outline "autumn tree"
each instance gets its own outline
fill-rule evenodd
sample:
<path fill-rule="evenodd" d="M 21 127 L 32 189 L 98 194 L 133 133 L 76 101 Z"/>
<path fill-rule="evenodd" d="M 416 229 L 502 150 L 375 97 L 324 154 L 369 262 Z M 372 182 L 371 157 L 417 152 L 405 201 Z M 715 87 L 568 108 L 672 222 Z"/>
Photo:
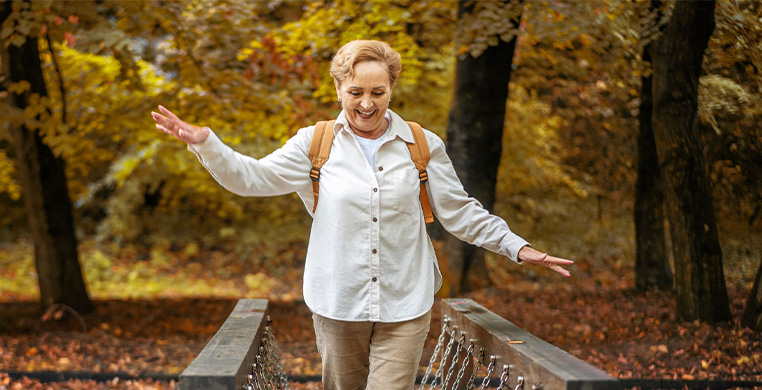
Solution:
<path fill-rule="evenodd" d="M 662 290 L 671 290 L 673 277 L 667 254 L 664 221 L 664 194 L 652 123 L 652 74 L 647 71 L 641 78 L 640 103 L 638 116 L 639 124 L 637 143 L 637 178 L 635 184 L 634 214 L 636 245 L 635 272 L 635 283 L 637 288 L 643 291 L 651 289 Z M 650 20 L 646 23 L 642 36 L 644 43 L 641 60 L 649 67 L 651 62 L 652 39 L 662 18 L 661 1 L 653 0 L 649 10 Z"/>
<path fill-rule="evenodd" d="M 698 85 L 702 61 L 707 44 L 715 25 L 714 16 L 715 1 L 700 2 L 677 2 L 669 22 L 658 39 L 654 43 L 652 55 L 653 61 L 653 129 L 664 180 L 667 203 L 666 213 L 669 219 L 675 266 L 675 285 L 677 293 L 677 308 L 679 317 L 685 320 L 698 319 L 711 322 L 730 321 L 730 312 L 722 265 L 722 254 L 720 248 L 710 186 L 703 158 L 701 141 L 698 131 Z"/>
<path fill-rule="evenodd" d="M 737 236 L 743 236 L 744 245 L 759 247 L 760 213 L 762 209 L 762 128 L 758 125 L 762 119 L 762 99 L 757 92 L 762 85 L 759 73 L 762 68 L 762 56 L 758 44 L 762 38 L 762 32 L 759 28 L 759 20 L 762 16 L 762 3 L 732 0 L 718 3 L 715 10 L 717 25 L 705 56 L 705 75 L 701 77 L 699 87 L 699 103 L 700 127 L 706 159 L 713 186 L 718 214 L 725 216 L 725 226 L 728 248 L 732 252 Z M 758 253 L 747 251 L 747 264 L 742 265 L 750 270 L 757 266 L 756 277 L 749 281 L 750 290 L 742 320 L 743 325 L 762 331 L 762 264 Z"/>
<path fill-rule="evenodd" d="M 86 290 L 79 263 L 77 243 L 65 169 L 65 163 L 61 156 L 57 156 L 43 140 L 43 133 L 51 131 L 50 126 L 57 123 L 46 104 L 48 92 L 43 74 L 37 40 L 41 37 L 41 24 L 28 15 L 40 15 L 44 10 L 36 7 L 30 2 L 14 2 L 7 0 L 0 4 L 0 23 L 5 39 L 0 50 L 4 74 L 8 75 L 2 88 L 9 92 L 5 110 L 23 110 L 27 113 L 37 113 L 30 119 L 10 124 L 15 142 L 16 161 L 27 212 L 28 220 L 35 246 L 35 259 L 39 283 L 41 302 L 44 308 L 56 304 L 65 304 L 80 312 L 87 312 L 94 308 Z"/>
<path fill-rule="evenodd" d="M 466 191 L 480 202 L 488 210 L 493 211 L 498 167 L 501 159 L 503 131 L 511 70 L 521 12 L 521 3 L 508 1 L 480 3 L 460 0 L 458 10 L 458 37 L 464 40 L 463 45 L 468 45 L 462 49 L 456 65 L 455 86 L 454 96 L 448 119 L 447 134 L 448 153 Z M 452 293 L 472 290 L 489 282 L 484 261 L 484 252 L 472 245 L 449 236 L 445 245 L 451 279 Z M 483 44 L 477 45 L 467 40 L 479 40 Z"/>

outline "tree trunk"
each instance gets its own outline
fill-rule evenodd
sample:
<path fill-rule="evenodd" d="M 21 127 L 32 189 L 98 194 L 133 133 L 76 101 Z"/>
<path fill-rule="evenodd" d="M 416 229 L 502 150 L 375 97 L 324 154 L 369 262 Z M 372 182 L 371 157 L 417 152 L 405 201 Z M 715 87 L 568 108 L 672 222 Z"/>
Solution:
<path fill-rule="evenodd" d="M 458 59 L 456 66 L 455 96 L 449 116 L 447 131 L 447 147 L 454 166 L 467 192 L 482 203 L 487 210 L 492 211 L 494 204 L 497 173 L 502 151 L 502 139 L 512 62 L 516 41 L 516 37 L 507 42 L 500 40 L 499 45 L 490 47 L 477 58 L 468 55 Z M 451 283 L 451 295 L 489 284 L 484 258 L 484 251 L 469 244 L 462 242 L 451 236 L 446 236 L 445 249 L 449 260 L 448 266 L 453 279 Z M 475 3 L 461 0 L 459 4 L 459 17 L 471 12 Z M 513 20 L 514 25 L 518 26 L 519 20 Z"/>
<path fill-rule="evenodd" d="M 63 160 L 55 155 L 43 141 L 38 131 L 24 126 L 12 127 L 17 157 L 17 167 L 23 192 L 29 223 L 35 246 L 35 256 L 42 306 L 46 308 L 54 304 L 64 304 L 80 312 L 93 310 L 93 305 L 87 293 L 80 268 L 72 212 L 72 206 L 68 192 Z M 21 94 L 10 94 L 9 103 L 23 109 L 29 105 L 30 94 L 47 95 L 39 54 L 37 37 L 29 36 L 21 47 L 11 45 L 7 48 L 1 48 L 3 67 L 11 82 L 26 80 L 31 84 L 31 89 Z M 4 1 L 0 13 L 0 25 L 10 13 L 11 1 Z"/>
<path fill-rule="evenodd" d="M 666 213 L 669 219 L 674 254 L 678 317 L 683 320 L 701 320 L 709 322 L 729 321 L 731 318 L 722 265 L 722 257 L 708 177 L 702 152 L 701 138 L 698 133 L 697 92 L 702 59 L 714 26 L 714 1 L 690 2 L 676 2 L 672 17 L 659 39 L 654 43 L 653 60 L 653 125 L 659 159 L 663 175 L 667 205 Z"/>
<path fill-rule="evenodd" d="M 747 300 L 745 309 L 742 320 L 742 325 L 746 326 L 758 332 L 762 332 L 762 261 L 761 261 L 756 274 L 753 287 Z"/>
<path fill-rule="evenodd" d="M 651 290 L 671 290 L 673 281 L 673 276 L 666 252 L 663 205 L 664 194 L 652 123 L 652 76 L 642 76 L 639 117 L 639 132 L 637 142 L 638 151 L 637 166 L 637 177 L 635 185 L 635 193 L 634 216 L 636 240 L 635 283 L 637 289 L 642 291 Z M 643 51 L 643 62 L 651 63 L 651 51 L 652 44 L 648 44 Z M 659 8 L 659 2 L 652 0 L 651 11 L 656 12 Z"/>

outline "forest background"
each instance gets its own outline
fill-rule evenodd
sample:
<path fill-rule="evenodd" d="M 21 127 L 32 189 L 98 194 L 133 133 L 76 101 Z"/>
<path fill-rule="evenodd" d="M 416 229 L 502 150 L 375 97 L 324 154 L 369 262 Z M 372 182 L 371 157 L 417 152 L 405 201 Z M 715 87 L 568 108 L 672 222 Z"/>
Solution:
<path fill-rule="evenodd" d="M 260 158 L 275 149 L 300 128 L 338 113 L 327 65 L 336 49 L 353 38 L 384 39 L 403 55 L 403 70 L 390 108 L 451 141 L 457 68 L 467 56 L 478 58 L 506 42 L 514 42 L 509 67 L 493 69 L 509 78 L 492 209 L 540 250 L 576 260 L 570 283 L 531 267 L 514 267 L 493 255 L 483 254 L 484 271 L 468 286 L 452 278 L 439 295 L 469 294 L 512 321 L 517 305 L 536 305 L 538 317 L 564 326 L 532 329 L 532 319 L 520 324 L 616 375 L 758 378 L 762 370 L 759 335 L 740 324 L 762 257 L 762 133 L 758 125 L 762 110 L 762 8 L 756 1 L 718 1 L 697 89 L 697 119 L 695 126 L 714 211 L 732 320 L 719 326 L 683 320 L 670 287 L 636 286 L 635 184 L 638 177 L 638 135 L 642 133 L 643 82 L 652 75 L 647 48 L 668 29 L 675 2 L 573 1 L 475 2 L 464 12 L 462 2 L 448 1 L 161 1 L 5 1 L 1 36 L 7 49 L 34 39 L 46 93 L 29 93 L 35 86 L 0 74 L 0 98 L 27 95 L 26 107 L 4 104 L 0 125 L 0 301 L 11 303 L 41 300 L 33 240 L 18 168 L 17 127 L 36 132 L 64 169 L 76 233 L 79 263 L 89 295 L 101 310 L 94 329 L 118 337 L 102 310 L 116 300 L 163 302 L 184 297 L 219 298 L 266 297 L 279 302 L 301 302 L 301 270 L 311 220 L 296 195 L 262 199 L 237 197 L 222 189 L 183 146 L 155 130 L 149 113 L 161 103 L 189 122 L 209 126 L 238 151 Z M 3 337 L 1 370 L 78 369 L 66 348 L 44 355 L 32 337 L 17 345 Z M 56 311 L 5 306 L 0 335 L 54 325 L 32 325 L 33 319 Z M 634 327 L 616 337 L 616 314 L 649 313 Z M 82 363 L 86 368 L 140 370 L 146 367 L 122 361 L 106 364 Z M 663 340 L 688 334 L 710 344 L 682 347 Z M 456 257 L 445 244 L 446 236 L 433 229 L 442 261 Z M 202 339 L 216 326 L 184 323 L 185 331 Z M 615 352 L 626 337 L 644 344 L 639 351 Z M 545 307 L 557 292 L 569 297 L 566 309 Z M 664 260 L 675 270 L 667 223 Z M 673 335 L 662 339 L 643 335 L 650 327 Z M 467 152 L 449 149 L 454 162 Z M 590 318 L 604 312 L 604 325 Z M 593 341 L 598 351 L 579 349 Z M 559 316 L 574 317 L 578 322 L 562 322 Z M 169 373 L 183 365 L 166 363 Z M 292 370 L 311 372 L 307 364 Z M 693 363 L 678 364 L 690 354 Z"/>

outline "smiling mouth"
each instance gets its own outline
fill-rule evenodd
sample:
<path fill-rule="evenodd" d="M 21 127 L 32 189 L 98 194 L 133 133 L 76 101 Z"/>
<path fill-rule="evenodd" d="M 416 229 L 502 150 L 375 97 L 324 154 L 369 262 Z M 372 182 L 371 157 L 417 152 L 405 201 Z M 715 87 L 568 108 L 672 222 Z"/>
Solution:
<path fill-rule="evenodd" d="M 377 110 L 365 111 L 361 111 L 363 110 L 356 109 L 356 112 L 359 114 L 361 118 L 365 119 L 369 119 Z"/>

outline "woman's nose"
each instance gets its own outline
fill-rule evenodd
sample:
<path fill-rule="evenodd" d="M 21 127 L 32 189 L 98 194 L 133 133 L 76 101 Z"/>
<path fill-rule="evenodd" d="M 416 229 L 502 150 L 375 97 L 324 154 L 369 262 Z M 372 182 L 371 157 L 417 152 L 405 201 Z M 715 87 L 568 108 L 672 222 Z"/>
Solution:
<path fill-rule="evenodd" d="M 361 101 L 361 106 L 366 109 L 371 108 L 372 104 L 370 97 L 364 97 Z"/>

